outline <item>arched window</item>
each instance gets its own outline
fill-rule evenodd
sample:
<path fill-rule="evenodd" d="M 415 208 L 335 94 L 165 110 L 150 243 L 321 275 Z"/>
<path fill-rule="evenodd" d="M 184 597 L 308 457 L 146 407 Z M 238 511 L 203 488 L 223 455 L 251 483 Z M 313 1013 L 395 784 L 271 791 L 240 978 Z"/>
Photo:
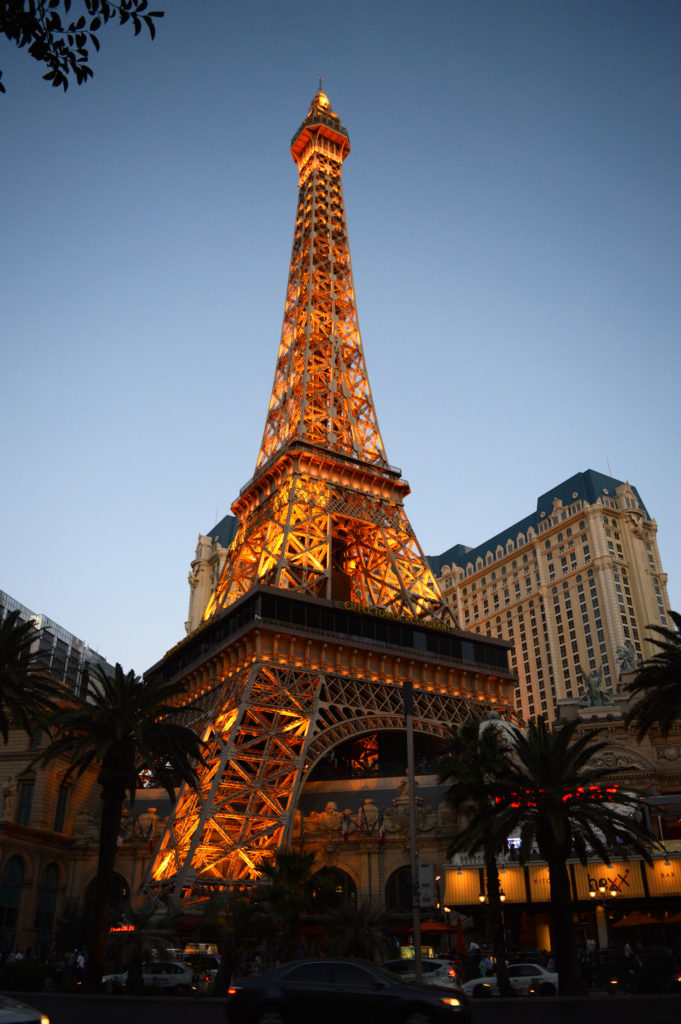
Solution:
<path fill-rule="evenodd" d="M 114 873 L 112 883 L 110 894 L 110 910 L 115 914 L 126 912 L 130 909 L 129 889 L 129 885 L 124 877 L 118 873 Z M 86 890 L 86 905 L 92 905 L 96 889 L 96 879 L 93 879 L 89 884 Z"/>
<path fill-rule="evenodd" d="M 390 912 L 407 912 L 413 909 L 411 869 L 409 864 L 399 868 L 391 874 L 386 884 L 386 910 Z"/>
<path fill-rule="evenodd" d="M 24 878 L 24 870 L 22 861 L 19 856 L 13 856 L 7 861 L 0 882 L 0 952 L 11 950 L 15 943 L 15 934 L 21 894 Z"/>
<path fill-rule="evenodd" d="M 333 907 L 344 905 L 349 903 L 356 904 L 357 898 L 357 891 L 355 883 L 351 876 L 341 869 L 333 867 L 324 867 L 314 875 L 315 882 L 319 884 L 319 889 L 315 891 L 314 898 L 324 904 L 329 904 Z"/>
<path fill-rule="evenodd" d="M 45 959 L 50 950 L 52 942 L 52 932 L 56 907 L 59 876 L 56 864 L 50 863 L 44 870 L 41 878 L 37 896 L 37 904 L 35 920 L 37 954 L 41 960 Z"/>

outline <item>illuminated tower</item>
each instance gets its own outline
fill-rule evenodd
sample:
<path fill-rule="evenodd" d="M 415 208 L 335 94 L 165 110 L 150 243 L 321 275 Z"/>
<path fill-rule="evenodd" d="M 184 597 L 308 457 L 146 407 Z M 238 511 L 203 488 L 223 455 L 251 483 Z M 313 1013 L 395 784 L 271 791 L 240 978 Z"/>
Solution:
<path fill-rule="evenodd" d="M 414 692 L 415 729 L 437 736 L 468 716 L 511 707 L 506 644 L 459 632 L 402 508 L 410 487 L 387 461 L 370 390 L 358 326 L 342 190 L 342 164 L 350 150 L 348 135 L 320 88 L 290 147 L 299 175 L 299 195 L 282 333 L 271 398 L 255 473 L 231 507 L 240 524 L 200 628 L 170 652 L 155 669 L 169 678 L 186 678 L 191 693 L 185 719 L 203 731 L 208 751 L 200 794 L 183 791 L 153 864 L 153 884 L 172 885 L 174 891 L 205 891 L 216 885 L 240 883 L 257 876 L 262 859 L 288 840 L 293 814 L 306 773 L 339 742 L 368 732 L 403 728 L 403 686 Z"/>
<path fill-rule="evenodd" d="M 233 603 L 258 582 L 328 599 L 345 600 L 419 618 L 451 618 L 405 514 L 402 502 L 410 487 L 387 462 L 372 399 L 358 325 L 342 190 L 342 164 L 350 150 L 347 131 L 333 112 L 325 94 L 319 90 L 290 147 L 299 172 L 299 195 L 282 333 L 269 408 L 255 475 L 231 508 L 241 523 L 222 576 L 205 612 L 205 619 Z"/>

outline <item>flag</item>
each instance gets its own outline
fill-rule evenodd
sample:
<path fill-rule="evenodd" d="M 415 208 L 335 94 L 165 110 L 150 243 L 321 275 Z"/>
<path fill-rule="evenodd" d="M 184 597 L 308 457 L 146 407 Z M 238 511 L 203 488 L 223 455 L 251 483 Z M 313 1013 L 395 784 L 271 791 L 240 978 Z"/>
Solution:
<path fill-rule="evenodd" d="M 382 810 L 381 810 L 378 817 L 377 822 L 379 842 L 382 847 L 385 843 L 385 833 L 384 818 Z"/>
<path fill-rule="evenodd" d="M 342 832 L 344 841 L 346 842 L 348 841 L 348 837 L 350 822 L 350 820 L 347 814 L 343 814 Z"/>
<path fill-rule="evenodd" d="M 362 801 L 358 814 L 358 825 L 361 830 L 366 831 L 367 829 L 367 819 L 366 812 L 364 807 L 364 803 Z"/>

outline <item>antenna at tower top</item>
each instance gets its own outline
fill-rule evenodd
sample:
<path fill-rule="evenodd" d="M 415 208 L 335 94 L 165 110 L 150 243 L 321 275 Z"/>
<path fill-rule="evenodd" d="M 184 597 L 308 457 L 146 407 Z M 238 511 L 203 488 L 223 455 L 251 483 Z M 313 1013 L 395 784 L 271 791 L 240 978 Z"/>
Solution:
<path fill-rule="evenodd" d="M 320 74 L 319 79 L 319 90 L 320 92 L 323 91 L 322 84 L 322 77 Z"/>

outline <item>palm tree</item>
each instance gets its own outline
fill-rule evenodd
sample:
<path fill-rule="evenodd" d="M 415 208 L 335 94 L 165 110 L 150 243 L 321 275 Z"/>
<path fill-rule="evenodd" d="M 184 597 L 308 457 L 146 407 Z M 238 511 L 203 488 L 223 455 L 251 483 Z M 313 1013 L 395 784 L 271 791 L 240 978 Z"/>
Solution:
<path fill-rule="evenodd" d="M 139 996 L 144 990 L 142 966 L 143 961 L 160 949 L 177 945 L 173 919 L 181 912 L 178 904 L 171 898 L 160 907 L 151 899 L 136 908 L 129 907 L 121 919 L 135 927 L 132 931 L 122 933 L 117 938 L 113 954 L 114 960 L 121 958 L 127 968 L 126 993 Z M 117 965 L 117 970 L 122 970 L 123 966 Z"/>
<path fill-rule="evenodd" d="M 378 958 L 385 960 L 390 956 L 392 945 L 386 934 L 387 919 L 381 911 L 367 904 L 357 905 L 353 902 L 347 902 L 341 907 L 331 912 L 328 918 L 329 932 L 329 952 L 336 956 L 374 960 Z"/>
<path fill-rule="evenodd" d="M 674 629 L 653 625 L 646 627 L 662 638 L 650 637 L 650 641 L 660 649 L 641 666 L 635 678 L 625 689 L 636 700 L 626 716 L 626 724 L 635 726 L 639 742 L 654 725 L 658 726 L 663 737 L 667 737 L 674 723 L 681 718 L 681 614 L 670 609 L 669 614 L 674 624 Z"/>
<path fill-rule="evenodd" d="M 306 853 L 293 849 L 289 850 L 279 849 L 272 862 L 263 864 L 263 874 L 270 880 L 262 889 L 260 899 L 280 927 L 280 952 L 282 959 L 292 959 L 298 954 L 301 930 L 301 919 L 304 914 L 310 912 L 315 907 L 315 895 L 318 885 L 314 872 L 315 852 Z"/>
<path fill-rule="evenodd" d="M 242 970 L 245 966 L 245 947 L 250 945 L 252 950 L 254 945 L 266 935 L 270 921 L 269 917 L 258 903 L 238 893 L 218 894 L 209 899 L 203 907 L 203 919 L 196 932 L 197 941 L 217 943 L 221 959 L 211 994 L 216 997 L 226 995 L 233 974 L 240 966 Z"/>
<path fill-rule="evenodd" d="M 499 990 L 502 995 L 513 995 L 506 966 L 506 949 L 497 858 L 504 848 L 506 837 L 498 835 L 495 826 L 496 809 L 494 799 L 507 770 L 506 735 L 496 722 L 470 719 L 457 729 L 453 729 L 444 744 L 437 766 L 440 783 L 452 782 L 445 795 L 446 802 L 456 810 L 472 806 L 474 810 L 473 820 L 456 838 L 449 847 L 448 854 L 463 851 L 475 853 L 481 850 L 484 856 L 489 906 Z"/>
<path fill-rule="evenodd" d="M 577 720 L 551 732 L 543 719 L 531 722 L 524 734 L 519 731 L 508 735 L 509 753 L 504 777 L 499 780 L 495 829 L 499 839 L 519 834 L 521 840 L 520 859 L 526 861 L 535 847 L 548 866 L 550 883 L 552 946 L 560 979 L 560 994 L 577 994 L 582 987 L 578 966 L 567 859 L 577 856 L 584 865 L 591 852 L 609 864 L 613 855 L 622 856 L 631 851 L 650 863 L 651 834 L 637 824 L 632 815 L 638 803 L 636 795 L 602 784 L 602 769 L 594 759 L 607 744 L 594 729 L 576 737 Z"/>
<path fill-rule="evenodd" d="M 163 681 L 159 676 L 145 681 L 131 671 L 126 674 L 118 663 L 112 677 L 98 665 L 94 679 L 87 678 L 85 700 L 71 697 L 67 704 L 53 714 L 50 727 L 53 738 L 42 758 L 43 765 L 57 758 L 67 758 L 71 764 L 65 775 L 79 777 L 91 766 L 97 766 L 102 802 L 97 873 L 93 885 L 94 920 L 86 980 L 90 988 L 98 987 L 105 962 L 110 898 L 114 873 L 114 862 L 126 791 L 133 799 L 141 770 L 149 770 L 174 801 L 176 784 L 181 780 L 192 786 L 198 785 L 194 763 L 202 760 L 202 743 L 195 731 L 177 722 L 177 710 L 170 702 L 184 690 L 183 684 Z"/>
<path fill-rule="evenodd" d="M 63 689 L 49 679 L 42 652 L 35 648 L 41 634 L 30 621 L 20 621 L 18 610 L 7 612 L 0 621 L 0 731 L 6 744 L 10 727 L 15 726 L 22 728 L 30 735 L 33 728 L 45 723 Z"/>

